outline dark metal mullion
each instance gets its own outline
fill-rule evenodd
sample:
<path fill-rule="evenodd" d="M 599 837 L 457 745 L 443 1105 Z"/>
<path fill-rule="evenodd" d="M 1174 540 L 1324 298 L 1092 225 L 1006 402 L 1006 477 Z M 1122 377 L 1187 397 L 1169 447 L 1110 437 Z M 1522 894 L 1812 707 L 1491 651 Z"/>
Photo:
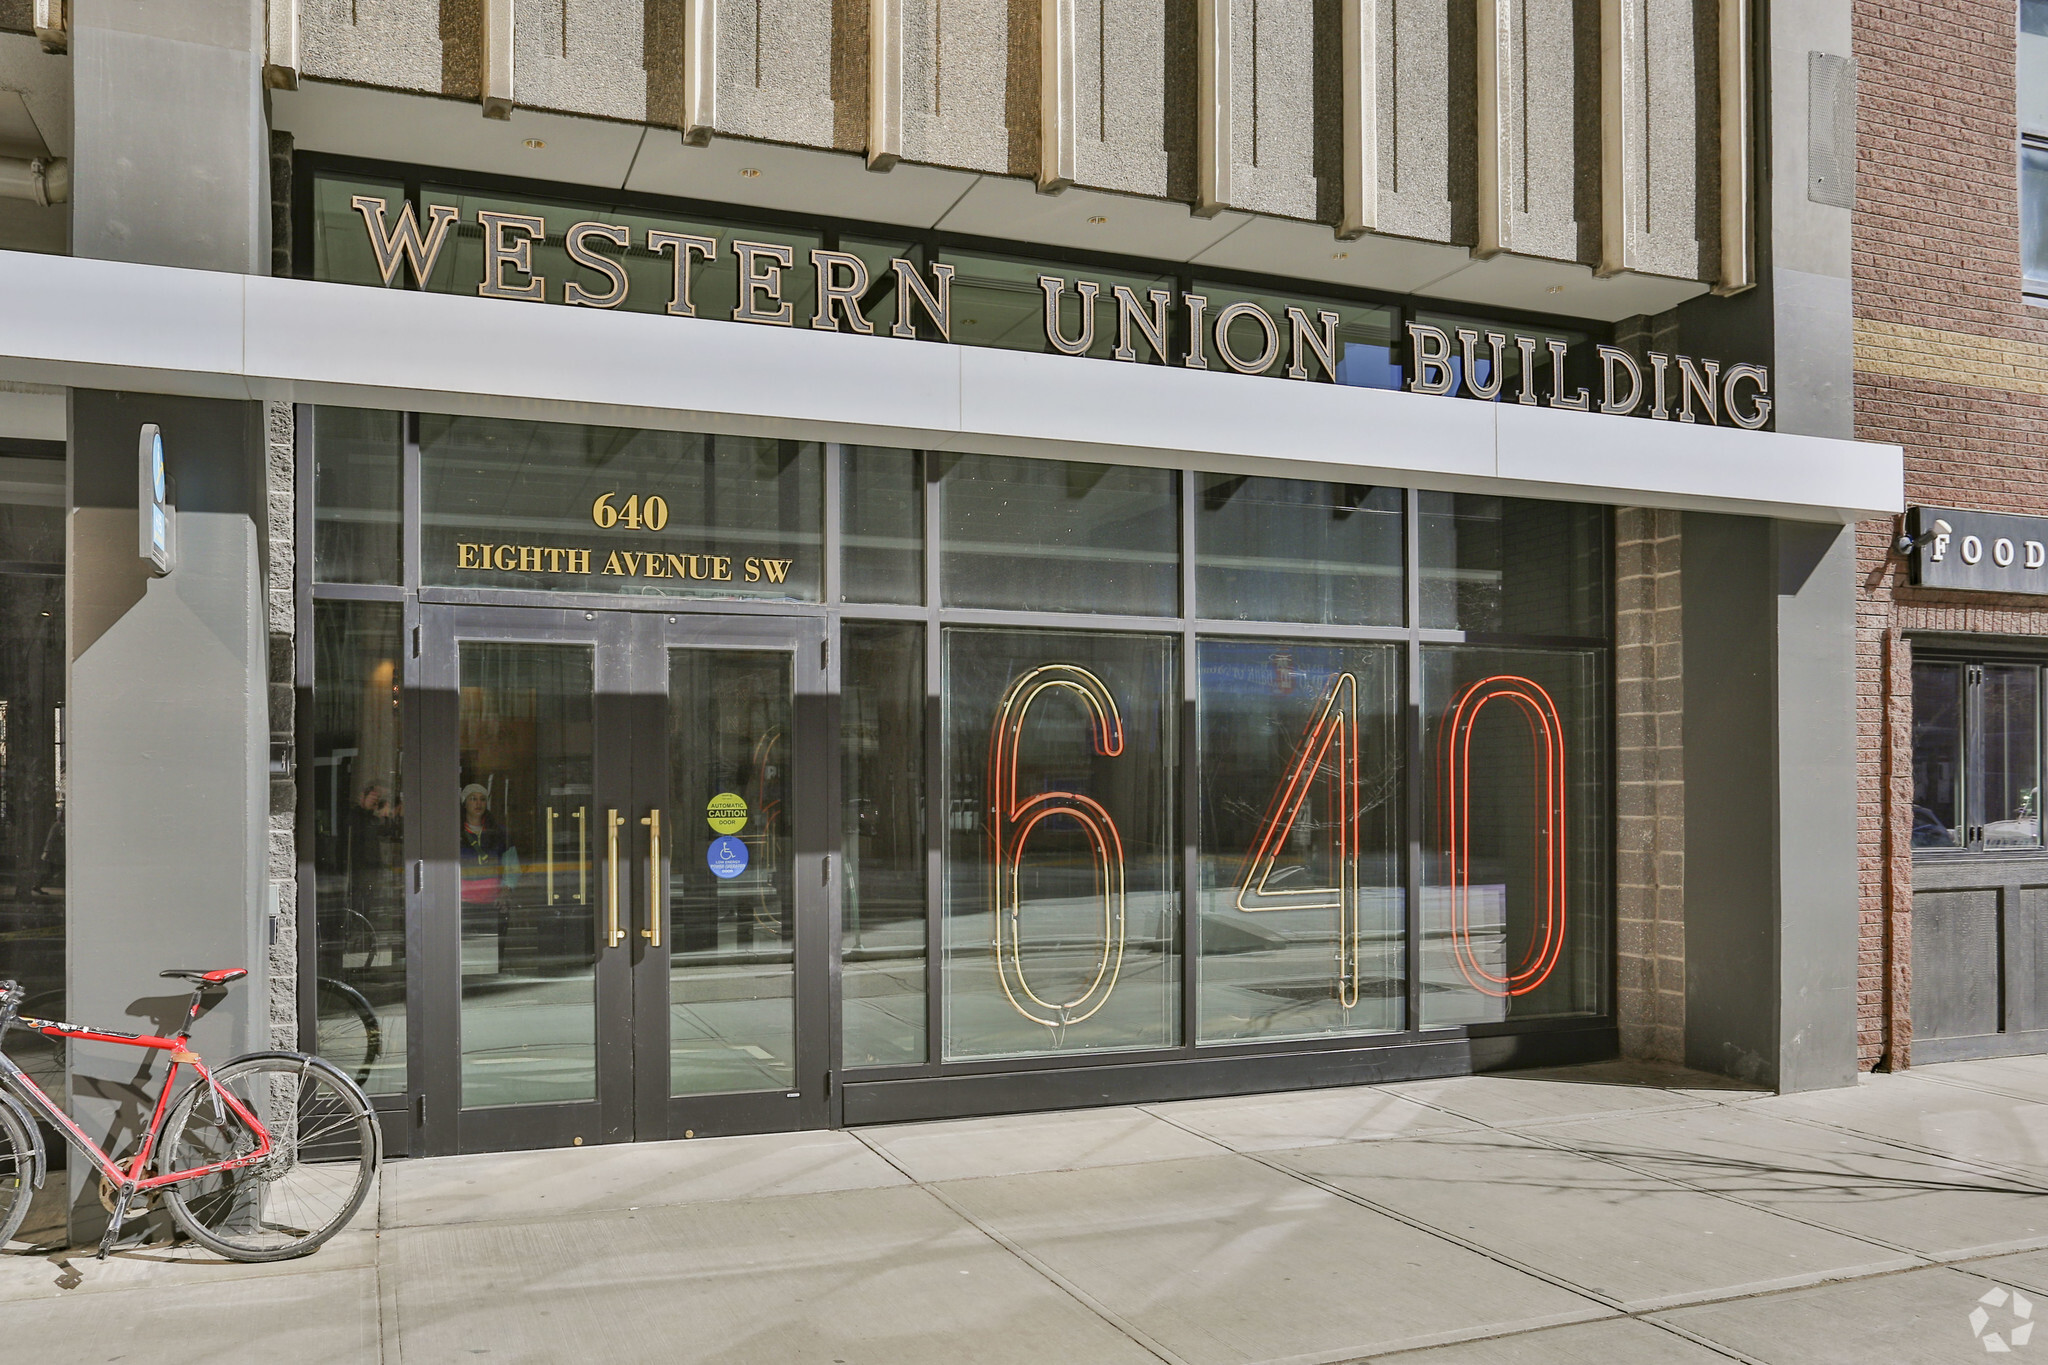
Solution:
<path fill-rule="evenodd" d="M 1202 973 L 1201 952 L 1199 824 L 1200 763 L 1198 638 L 1196 632 L 1197 591 L 1195 506 L 1198 475 L 1184 468 L 1179 474 L 1180 588 L 1182 622 L 1180 723 L 1176 753 L 1181 800 L 1182 896 L 1181 1045 L 1191 1056 L 1199 1042 L 1199 993 Z"/>
<path fill-rule="evenodd" d="M 317 1050 L 318 919 L 314 783 L 302 774 L 314 751 L 313 703 L 318 636 L 313 619 L 314 470 L 311 407 L 298 403 L 292 407 L 295 487 L 293 566 L 294 631 L 293 676 L 295 699 L 293 720 L 297 882 L 294 910 L 296 927 L 298 986 L 297 994 L 298 1048 L 310 1052 Z"/>
<path fill-rule="evenodd" d="M 940 571 L 941 493 L 934 453 L 927 451 L 918 455 L 922 504 L 924 605 L 925 805 L 927 834 L 926 1069 L 936 1071 L 943 1059 L 943 957 L 945 845 L 950 804 L 946 783 L 941 686 L 944 672 L 943 639 L 938 615 L 942 588 Z"/>
<path fill-rule="evenodd" d="M 1406 811 L 1404 887 L 1404 924 L 1406 1016 L 1401 1027 L 1411 1034 L 1422 1029 L 1422 943 L 1424 924 L 1422 905 L 1424 792 L 1420 778 L 1425 745 L 1422 705 L 1423 667 L 1418 629 L 1420 620 L 1420 495 L 1414 488 L 1404 490 L 1404 531 L 1403 544 L 1405 617 L 1412 635 L 1404 646 L 1405 682 L 1403 701 Z"/>
<path fill-rule="evenodd" d="M 423 582 L 423 553 L 422 512 L 423 477 L 419 437 L 420 413 L 406 413 L 401 416 L 403 445 L 401 473 L 401 582 L 410 590 L 417 590 Z"/>
<path fill-rule="evenodd" d="M 821 778 L 826 795 L 822 836 L 826 859 L 824 897 L 826 999 L 822 1056 L 825 1075 L 824 1122 L 827 1127 L 840 1127 L 843 1093 L 833 1080 L 845 1070 L 843 1052 L 844 999 L 843 956 L 846 874 L 843 709 L 844 634 L 835 611 L 821 620 L 825 656 L 821 664 L 825 729 Z M 846 447 L 830 442 L 823 447 L 824 474 L 823 483 L 824 521 L 822 539 L 821 594 L 828 607 L 836 606 L 842 595 L 843 511 L 843 463 Z M 839 249 L 836 232 L 829 239 L 829 249 Z"/>

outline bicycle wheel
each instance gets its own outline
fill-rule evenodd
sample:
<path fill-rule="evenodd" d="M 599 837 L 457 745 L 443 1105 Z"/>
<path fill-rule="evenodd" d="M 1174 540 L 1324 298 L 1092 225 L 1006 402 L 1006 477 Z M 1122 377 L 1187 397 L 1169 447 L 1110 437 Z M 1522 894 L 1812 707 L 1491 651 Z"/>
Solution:
<path fill-rule="evenodd" d="M 320 1056 L 336 1064 L 360 1086 L 367 1084 L 374 1064 L 381 1054 L 381 1027 L 377 1014 L 360 992 L 344 982 L 321 976 L 316 983 L 317 1050 Z"/>
<path fill-rule="evenodd" d="M 34 1195 L 32 1163 L 33 1144 L 30 1136 L 11 1109 L 0 1105 L 0 1249 L 10 1242 L 28 1213 Z"/>
<path fill-rule="evenodd" d="M 271 1133 L 273 1154 L 251 1165 L 167 1185 L 162 1192 L 176 1225 L 194 1241 L 223 1256 L 240 1261 L 276 1261 L 309 1254 L 347 1224 L 365 1200 L 381 1157 L 380 1129 L 365 1095 L 339 1068 L 317 1058 L 297 1053 L 266 1053 L 237 1058 L 214 1073 L 214 1081 L 258 1117 Z M 257 1136 L 202 1082 L 195 1082 L 178 1101 L 167 1122 L 158 1168 L 161 1174 L 206 1166 L 256 1150 Z"/>

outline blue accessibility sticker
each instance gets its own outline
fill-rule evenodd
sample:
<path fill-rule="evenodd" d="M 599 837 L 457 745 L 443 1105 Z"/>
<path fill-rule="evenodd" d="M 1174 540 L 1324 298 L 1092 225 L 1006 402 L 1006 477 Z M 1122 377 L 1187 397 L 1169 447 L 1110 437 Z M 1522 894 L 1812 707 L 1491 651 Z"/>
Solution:
<path fill-rule="evenodd" d="M 749 853 L 746 845 L 740 838 L 728 835 L 712 840 L 707 853 L 707 864 L 714 875 L 722 879 L 730 879 L 738 876 L 747 869 L 749 861 Z"/>

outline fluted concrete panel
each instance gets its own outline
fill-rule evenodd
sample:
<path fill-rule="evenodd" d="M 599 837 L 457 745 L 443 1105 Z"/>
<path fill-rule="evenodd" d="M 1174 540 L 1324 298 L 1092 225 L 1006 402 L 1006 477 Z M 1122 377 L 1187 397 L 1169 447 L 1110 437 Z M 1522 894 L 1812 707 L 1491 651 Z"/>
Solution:
<path fill-rule="evenodd" d="M 1472 145 L 1471 6 L 1447 5 L 1441 0 L 1377 0 L 1378 184 L 1378 231 L 1440 242 L 1472 243 Z"/>
<path fill-rule="evenodd" d="M 1038 30 L 1037 0 L 903 0 L 903 158 L 964 169 L 1009 174 L 1033 174 L 1037 166 Z"/>
<path fill-rule="evenodd" d="M 837 116 L 833 101 L 834 0 L 716 0 L 714 25 L 716 102 L 714 126 L 717 132 L 825 148 L 835 147 Z"/>
<path fill-rule="evenodd" d="M 639 122 L 647 118 L 647 77 L 643 62 L 643 0 L 516 0 L 514 33 L 515 105 Z"/>
<path fill-rule="evenodd" d="M 1075 55 L 1077 82 L 1077 184 L 1162 197 L 1169 194 L 1167 100 L 1168 0 L 1075 0 Z"/>
<path fill-rule="evenodd" d="M 1716 14 L 1697 0 L 1605 0 L 1603 19 L 1605 190 L 1603 201 L 1603 269 L 1697 278 L 1711 263 L 1703 261 L 1703 243 L 1713 241 L 1717 203 L 1711 192 L 1718 160 Z"/>
<path fill-rule="evenodd" d="M 1317 218 L 1320 205 L 1316 163 L 1316 7 L 1312 0 L 1232 0 L 1230 7 L 1231 45 L 1231 207 L 1300 218 Z"/>
<path fill-rule="evenodd" d="M 1599 15 L 1594 0 L 1481 0 L 1479 25 L 1480 195 L 1478 247 L 1482 252 L 1499 251 L 1591 264 L 1597 259 L 1597 241 L 1587 240 L 1597 229 L 1598 101 Z"/>
<path fill-rule="evenodd" d="M 301 74 L 329 78 L 432 93 L 443 91 L 443 48 L 439 8 L 409 0 L 298 0 Z"/>

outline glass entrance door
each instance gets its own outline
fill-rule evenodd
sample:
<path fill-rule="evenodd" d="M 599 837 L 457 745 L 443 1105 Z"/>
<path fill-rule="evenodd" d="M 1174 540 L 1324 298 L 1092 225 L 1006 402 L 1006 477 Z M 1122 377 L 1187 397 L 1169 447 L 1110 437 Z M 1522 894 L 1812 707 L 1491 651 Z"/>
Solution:
<path fill-rule="evenodd" d="M 424 1147 L 430 1151 L 492 1150 L 792 1128 L 823 1122 L 825 1006 L 823 825 L 822 627 L 819 621 L 428 605 L 420 611 L 424 789 L 436 798 L 418 815 L 425 856 L 416 872 Z"/>

